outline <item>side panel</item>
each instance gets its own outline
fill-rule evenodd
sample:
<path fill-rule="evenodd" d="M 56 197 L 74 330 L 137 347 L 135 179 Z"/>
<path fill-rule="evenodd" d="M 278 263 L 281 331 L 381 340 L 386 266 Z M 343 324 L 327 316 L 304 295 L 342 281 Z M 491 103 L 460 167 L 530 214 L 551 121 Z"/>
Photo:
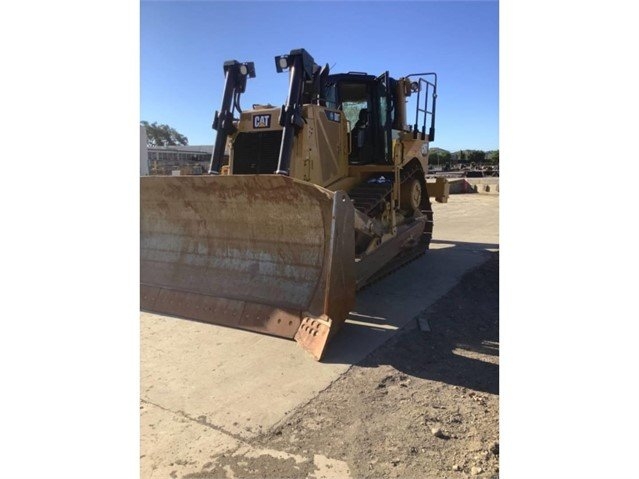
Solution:
<path fill-rule="evenodd" d="M 429 144 L 427 140 L 413 139 L 411 133 L 400 133 L 399 138 L 402 144 L 401 151 L 403 158 L 401 158 L 402 163 L 407 163 L 413 158 L 418 158 L 424 172 L 428 172 L 428 162 Z M 395 157 L 397 162 L 397 154 Z"/>
<path fill-rule="evenodd" d="M 308 143 L 308 154 L 310 161 L 310 182 L 320 185 L 326 186 L 348 175 L 348 163 L 346 155 L 346 136 L 345 117 L 341 111 L 328 109 L 313 105 L 307 105 L 304 110 L 309 120 L 305 127 L 308 131 L 307 139 Z"/>

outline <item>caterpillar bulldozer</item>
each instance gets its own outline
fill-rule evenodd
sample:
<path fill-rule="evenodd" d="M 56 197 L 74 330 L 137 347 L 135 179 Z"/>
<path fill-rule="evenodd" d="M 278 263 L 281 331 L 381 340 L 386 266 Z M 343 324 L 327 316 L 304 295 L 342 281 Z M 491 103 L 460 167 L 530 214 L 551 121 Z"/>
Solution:
<path fill-rule="evenodd" d="M 356 291 L 425 252 L 432 236 L 433 218 L 426 180 L 429 142 L 435 139 L 436 73 L 411 74 L 394 80 L 387 71 L 379 76 L 358 72 L 331 74 L 328 65 L 320 67 L 305 49 L 297 49 L 274 58 L 277 72 L 289 72 L 287 102 L 280 107 L 257 105 L 242 111 L 239 98 L 256 71 L 252 62 L 226 61 L 223 66 L 225 82 L 221 107 L 214 117 L 213 127 L 217 132 L 208 176 L 149 176 L 141 178 L 141 310 L 264 333 L 295 340 L 317 360 L 322 358 L 328 341 L 338 331 L 354 304 Z M 407 126 L 407 97 L 416 94 L 415 123 Z"/>

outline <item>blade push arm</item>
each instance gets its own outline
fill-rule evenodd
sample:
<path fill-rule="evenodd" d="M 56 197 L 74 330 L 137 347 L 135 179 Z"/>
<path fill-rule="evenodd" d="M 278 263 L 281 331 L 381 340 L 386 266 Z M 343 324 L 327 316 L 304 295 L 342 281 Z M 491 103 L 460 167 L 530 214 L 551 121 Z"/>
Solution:
<path fill-rule="evenodd" d="M 239 102 L 240 96 L 245 91 L 247 78 L 255 78 L 255 70 L 253 62 L 240 63 L 235 60 L 231 60 L 224 63 L 223 67 L 225 75 L 225 84 L 223 97 L 220 112 L 216 111 L 212 128 L 216 130 L 217 134 L 209 168 L 209 174 L 218 175 L 222 165 L 225 146 L 229 134 L 232 134 L 235 130 L 233 123 L 233 112 L 236 110 L 241 113 Z"/>
<path fill-rule="evenodd" d="M 276 174 L 288 176 L 295 133 L 301 128 L 304 122 L 301 111 L 303 100 L 305 82 L 313 80 L 315 67 L 314 61 L 310 54 L 303 49 L 292 50 L 289 55 L 282 55 L 275 57 L 276 68 L 278 72 L 289 69 L 289 90 L 286 104 L 282 108 L 279 121 L 283 131 Z"/>

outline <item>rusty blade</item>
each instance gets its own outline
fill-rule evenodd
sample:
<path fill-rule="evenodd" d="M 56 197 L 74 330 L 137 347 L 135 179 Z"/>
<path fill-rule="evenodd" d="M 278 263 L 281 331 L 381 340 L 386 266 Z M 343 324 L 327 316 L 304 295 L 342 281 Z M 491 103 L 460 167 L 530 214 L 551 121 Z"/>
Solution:
<path fill-rule="evenodd" d="M 145 310 L 266 333 L 289 338 L 295 337 L 304 317 L 329 316 L 336 329 L 343 322 L 354 301 L 354 261 L 352 205 L 341 192 L 334 193 L 312 184 L 277 175 L 142 177 L 141 183 L 141 307 Z M 322 347 L 315 357 L 321 357 Z"/>

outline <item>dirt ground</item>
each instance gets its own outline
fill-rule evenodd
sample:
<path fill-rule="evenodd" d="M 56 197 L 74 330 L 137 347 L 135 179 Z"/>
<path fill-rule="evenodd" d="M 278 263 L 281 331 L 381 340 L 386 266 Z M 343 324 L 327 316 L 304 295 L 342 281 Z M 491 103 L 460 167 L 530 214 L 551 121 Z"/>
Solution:
<path fill-rule="evenodd" d="M 311 401 L 289 414 L 285 420 L 251 441 L 251 446 L 281 453 L 253 455 L 236 453 L 216 456 L 200 472 L 183 476 L 192 479 L 217 478 L 318 478 L 430 478 L 497 477 L 499 470 L 499 287 L 499 253 L 491 253 L 487 262 L 467 273 L 458 285 L 424 312 L 406 328 L 334 382 Z"/>

